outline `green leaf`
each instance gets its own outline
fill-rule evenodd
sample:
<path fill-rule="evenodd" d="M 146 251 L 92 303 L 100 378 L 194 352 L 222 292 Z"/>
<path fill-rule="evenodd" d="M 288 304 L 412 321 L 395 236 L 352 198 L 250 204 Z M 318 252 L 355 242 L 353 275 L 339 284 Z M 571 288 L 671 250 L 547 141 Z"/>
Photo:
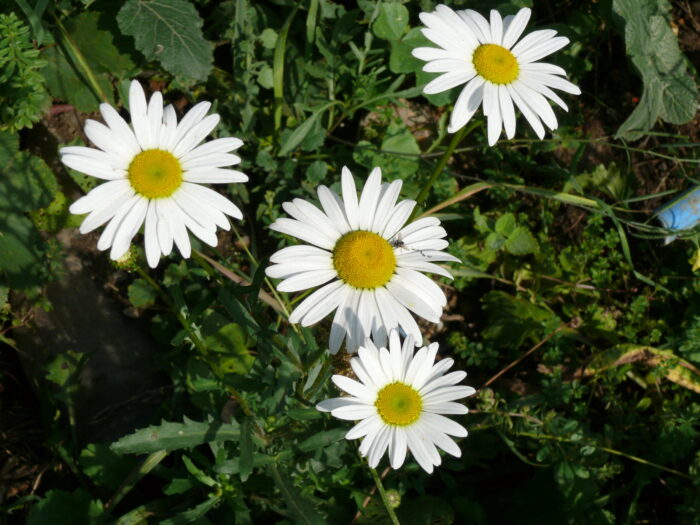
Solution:
<path fill-rule="evenodd" d="M 539 246 L 529 229 L 523 226 L 517 226 L 512 232 L 505 241 L 504 247 L 511 255 L 522 255 L 536 253 L 539 251 Z"/>
<path fill-rule="evenodd" d="M 387 40 L 398 40 L 403 34 L 408 23 L 409 14 L 407 8 L 398 2 L 381 3 L 377 18 L 372 27 L 374 34 L 380 38 Z"/>
<path fill-rule="evenodd" d="M 10 287 L 20 289 L 38 285 L 43 281 L 43 271 L 42 248 L 43 242 L 37 230 L 28 218 L 20 214 L 0 211 L 0 273 L 4 274 Z"/>
<path fill-rule="evenodd" d="M 120 485 L 127 476 L 133 467 L 135 463 L 132 458 L 125 458 L 116 454 L 110 449 L 108 445 L 101 443 L 90 443 L 86 448 L 81 451 L 79 461 L 82 471 L 97 485 L 104 489 L 113 491 Z"/>
<path fill-rule="evenodd" d="M 40 56 L 47 62 L 47 66 L 42 70 L 50 94 L 55 98 L 71 104 L 78 110 L 84 112 L 91 112 L 96 110 L 102 101 L 92 89 L 82 74 L 77 73 L 71 61 L 67 60 L 62 49 L 58 46 L 47 47 Z M 102 91 L 107 97 L 109 103 L 114 104 L 110 79 L 106 73 L 95 73 L 95 78 Z"/>
<path fill-rule="evenodd" d="M 497 347 L 518 347 L 527 339 L 536 340 L 545 328 L 545 325 L 556 319 L 555 315 L 548 310 L 523 299 L 511 296 L 502 291 L 492 291 L 483 296 L 484 310 L 488 318 L 488 324 L 483 333 L 484 340 L 491 340 Z"/>
<path fill-rule="evenodd" d="M 680 49 L 677 38 L 670 25 L 670 3 L 666 0 L 613 0 L 613 10 L 625 21 L 625 39 L 627 50 L 643 81 L 643 92 L 637 107 L 617 131 L 617 136 L 628 139 L 636 139 L 651 128 L 659 117 L 673 124 L 682 124 L 692 119 L 697 111 L 698 90 L 695 81 L 687 71 L 687 61 Z"/>
<path fill-rule="evenodd" d="M 201 30 L 203 22 L 197 11 L 190 2 L 183 0 L 128 0 L 118 12 L 117 21 L 123 33 L 134 37 L 136 46 L 148 60 L 158 60 L 166 70 L 175 75 L 198 81 L 206 79 L 212 69 L 213 55 L 213 45 L 204 38 Z"/>
<path fill-rule="evenodd" d="M 422 33 L 420 28 L 413 28 L 399 40 L 391 42 L 391 50 L 389 64 L 390 70 L 394 73 L 413 73 L 420 71 L 425 62 L 416 58 L 412 54 L 412 50 L 418 47 L 431 45 Z"/>
<path fill-rule="evenodd" d="M 134 60 L 136 52 L 130 39 L 121 36 L 112 15 L 95 11 L 86 11 L 65 21 L 65 26 L 71 37 L 94 73 L 106 73 L 121 78 L 133 76 L 137 72 Z"/>
<path fill-rule="evenodd" d="M 252 438 L 253 426 L 253 419 L 249 416 L 244 416 L 241 426 L 241 435 L 239 447 L 240 451 L 239 470 L 240 468 L 240 477 L 242 481 L 246 481 L 250 475 L 253 469 L 253 442 Z"/>
<path fill-rule="evenodd" d="M 41 500 L 32 506 L 31 511 L 26 521 L 27 525 L 93 525 L 103 512 L 102 503 L 98 500 L 93 500 L 88 492 L 82 488 L 71 492 L 60 490 L 49 490 Z"/>
<path fill-rule="evenodd" d="M 275 464 L 271 464 L 268 469 L 278 489 L 281 493 L 287 505 L 287 509 L 291 517 L 293 517 L 296 523 L 300 523 L 308 525 L 318 525 L 326 523 L 325 519 L 320 515 L 310 500 L 302 495 L 293 482 L 289 475 L 283 471 Z"/>
<path fill-rule="evenodd" d="M 129 300 L 134 307 L 139 308 L 143 308 L 151 305 L 155 302 L 157 295 L 154 289 L 144 279 L 138 278 L 128 286 L 128 294 Z"/>
<path fill-rule="evenodd" d="M 159 521 L 159 525 L 184 525 L 192 523 L 202 523 L 199 518 L 203 518 L 220 500 L 220 496 L 213 496 L 197 506 L 177 514 L 171 518 L 165 519 Z"/>
<path fill-rule="evenodd" d="M 53 173 L 42 159 L 27 152 L 19 152 L 0 165 L 0 211 L 17 211 L 21 212 L 35 210 L 51 204 L 58 189 L 58 184 Z M 0 152 L 0 159 L 6 156 Z"/>
<path fill-rule="evenodd" d="M 159 426 L 150 426 L 123 437 L 111 445 L 111 449 L 118 454 L 142 454 L 154 452 L 161 450 L 169 451 L 192 447 L 209 442 L 238 441 L 240 435 L 238 422 L 227 424 L 213 421 L 207 422 L 196 422 L 184 417 L 184 423 L 179 423 L 163 421 Z"/>
<path fill-rule="evenodd" d="M 216 367 L 220 373 L 228 373 L 233 372 L 243 374 L 247 373 L 253 365 L 255 359 L 248 350 L 247 335 L 241 326 L 235 323 L 229 323 L 218 330 L 215 334 L 207 336 L 204 341 L 207 348 L 212 351 L 223 355 L 215 357 L 218 359 Z"/>

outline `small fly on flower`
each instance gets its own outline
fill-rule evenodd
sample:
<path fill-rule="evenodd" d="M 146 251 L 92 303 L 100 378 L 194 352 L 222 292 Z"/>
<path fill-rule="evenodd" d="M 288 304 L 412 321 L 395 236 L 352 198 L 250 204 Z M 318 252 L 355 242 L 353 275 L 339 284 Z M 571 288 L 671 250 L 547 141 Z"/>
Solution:
<path fill-rule="evenodd" d="M 413 249 L 405 244 L 400 233 L 397 233 L 389 242 L 392 247 L 396 249 L 400 249 L 402 248 L 410 252 L 418 252 L 422 257 L 430 258 L 430 255 L 424 254 L 423 250 L 419 250 Z"/>

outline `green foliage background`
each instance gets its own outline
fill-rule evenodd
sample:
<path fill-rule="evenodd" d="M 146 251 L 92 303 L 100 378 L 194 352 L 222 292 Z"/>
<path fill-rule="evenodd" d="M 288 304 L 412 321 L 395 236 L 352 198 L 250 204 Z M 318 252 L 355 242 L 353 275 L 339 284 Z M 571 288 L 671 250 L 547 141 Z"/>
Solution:
<path fill-rule="evenodd" d="M 208 99 L 223 119 L 215 134 L 243 138 L 242 165 L 251 182 L 223 190 L 244 209 L 244 221 L 215 249 L 184 261 L 173 255 L 150 274 L 126 274 L 124 269 L 95 270 L 96 280 L 117 273 L 117 293 L 149 327 L 155 368 L 164 374 L 169 389 L 144 427 L 126 429 L 115 442 L 86 442 L 73 412 L 90 355 L 71 352 L 58 356 L 30 379 L 43 417 L 37 419 L 52 465 L 35 492 L 24 490 L 0 503 L 6 519 L 33 523 L 388 523 L 389 519 L 355 444 L 342 439 L 349 426 L 315 411 L 315 402 L 336 394 L 329 375 L 349 369 L 345 356 L 330 358 L 326 348 L 328 320 L 312 328 L 290 328 L 281 310 L 297 304 L 299 297 L 276 297 L 263 272 L 268 256 L 286 242 L 265 228 L 280 215 L 280 203 L 298 196 L 314 201 L 318 184 L 338 185 L 340 167 L 347 164 L 361 181 L 372 167 L 381 166 L 385 179 L 403 179 L 403 198 L 415 198 L 447 147 L 446 120 L 458 90 L 424 97 L 421 87 L 432 78 L 409 51 L 426 43 L 417 14 L 435 8 L 432 0 L 337 3 L 327 1 L 94 0 L 18 1 L 0 13 L 0 341 L 15 353 L 12 329 L 27 324 L 27 308 L 51 308 L 41 297 L 46 286 L 60 278 L 65 250 L 57 236 L 80 223 L 66 207 L 95 181 L 59 166 L 54 149 L 32 147 L 32 134 L 62 110 L 92 117 L 103 100 L 128 110 L 128 83 L 134 77 L 181 108 Z M 472 412 L 460 420 L 471 432 L 461 443 L 463 458 L 448 457 L 431 477 L 410 460 L 401 471 L 381 471 L 402 523 L 700 523 L 700 371 L 700 284 L 687 260 L 698 250 L 697 232 L 685 232 L 675 244 L 661 245 L 666 232 L 652 221 L 653 209 L 681 189 L 697 183 L 697 75 L 675 32 L 694 31 L 683 3 L 663 0 L 538 1 L 445 2 L 455 7 L 514 14 L 520 6 L 533 6 L 535 26 L 557 28 L 572 44 L 548 59 L 564 67 L 584 95 L 567 98 L 570 113 L 557 112 L 560 128 L 540 142 L 520 119 L 516 138 L 488 148 L 482 115 L 441 174 L 422 210 L 433 210 L 445 224 L 452 242 L 449 251 L 465 262 L 454 266 L 455 281 L 442 280 L 450 302 L 441 326 L 426 327 L 426 336 L 470 374 L 467 382 L 481 390 L 468 403 Z M 82 145 L 79 133 L 64 141 Z"/>

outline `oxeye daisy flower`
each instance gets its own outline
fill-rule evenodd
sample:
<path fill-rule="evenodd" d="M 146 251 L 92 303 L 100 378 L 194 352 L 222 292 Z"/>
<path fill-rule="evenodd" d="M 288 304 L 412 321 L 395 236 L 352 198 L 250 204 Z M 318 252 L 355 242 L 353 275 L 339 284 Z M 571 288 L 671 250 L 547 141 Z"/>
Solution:
<path fill-rule="evenodd" d="M 469 9 L 456 12 L 444 5 L 438 5 L 433 13 L 420 13 L 420 19 L 427 27 L 422 30 L 423 34 L 440 48 L 423 47 L 412 50 L 414 56 L 426 62 L 423 71 L 443 73 L 426 85 L 423 91 L 427 94 L 436 94 L 466 83 L 455 103 L 448 128 L 449 133 L 453 133 L 465 126 L 482 103 L 487 122 L 489 146 L 495 144 L 504 128 L 507 138 L 513 138 L 516 127 L 515 105 L 519 109 L 539 138 L 543 138 L 545 133 L 542 121 L 553 131 L 558 125 L 556 117 L 547 99 L 551 100 L 568 112 L 567 105 L 551 88 L 577 95 L 581 93 L 579 88 L 562 77 L 566 76 L 565 70 L 558 66 L 538 61 L 570 43 L 567 37 L 556 36 L 556 31 L 547 29 L 534 31 L 520 39 L 531 15 L 530 8 L 522 8 L 516 15 L 503 18 L 495 9 L 490 11 L 490 22 L 477 12 Z"/>
<path fill-rule="evenodd" d="M 161 92 L 154 92 L 147 104 L 144 91 L 137 80 L 131 82 L 129 95 L 131 126 L 109 104 L 101 104 L 100 109 L 106 125 L 93 120 L 86 121 L 84 132 L 97 148 L 74 146 L 61 148 L 61 161 L 73 169 L 108 182 L 98 186 L 70 206 L 72 214 L 88 214 L 80 226 L 80 233 L 87 233 L 108 222 L 98 241 L 97 248 L 103 251 L 111 247 L 110 259 L 119 259 L 128 249 L 133 238 L 144 223 L 145 247 L 148 265 L 156 267 L 161 255 L 169 255 L 174 243 L 186 259 L 192 254 L 188 230 L 207 244 L 217 246 L 216 226 L 228 230 L 230 226 L 225 214 L 241 220 L 242 214 L 238 207 L 217 192 L 200 184 L 205 183 L 225 183 L 244 182 L 249 179 L 244 173 L 223 167 L 238 164 L 241 159 L 230 152 L 243 145 L 239 138 L 221 138 L 199 145 L 219 123 L 218 114 L 206 115 L 211 105 L 208 101 L 197 104 L 178 122 L 172 104 L 164 108 Z"/>
<path fill-rule="evenodd" d="M 410 335 L 401 345 L 397 331 L 392 331 L 389 340 L 389 348 L 377 348 L 370 339 L 359 349 L 357 357 L 351 359 L 350 364 L 359 381 L 340 375 L 334 375 L 332 379 L 336 386 L 351 396 L 327 399 L 316 406 L 318 410 L 328 412 L 339 419 L 359 421 L 345 436 L 349 440 L 363 438 L 359 451 L 368 461 L 370 467 L 375 468 L 387 449 L 392 469 L 401 468 L 408 449 L 422 468 L 429 473 L 442 462 L 437 447 L 456 457 L 461 455 L 460 447 L 448 436 L 467 437 L 467 429 L 440 414 L 467 414 L 468 408 L 454 401 L 474 394 L 475 388 L 458 384 L 467 376 L 462 370 L 444 374 L 455 362 L 449 357 L 434 363 L 439 344 L 434 343 L 415 352 Z"/>
<path fill-rule="evenodd" d="M 371 334 L 376 344 L 384 344 L 391 329 L 400 327 L 420 345 L 421 333 L 410 311 L 432 322 L 438 323 L 447 299 L 439 286 L 421 272 L 428 272 L 452 278 L 449 272 L 434 262 L 460 260 L 441 251 L 448 246 L 445 232 L 437 218 L 423 218 L 404 226 L 416 203 L 410 199 L 396 203 L 403 183 L 399 180 L 382 184 L 380 168 L 373 169 L 358 200 L 352 173 L 344 166 L 342 172 L 342 198 L 324 185 L 317 190 L 322 210 L 305 200 L 297 199 L 283 204 L 283 209 L 294 218 L 279 218 L 269 228 L 296 237 L 310 244 L 286 247 L 272 255 L 266 274 L 270 277 L 283 279 L 276 289 L 290 293 L 323 285 L 299 304 L 291 314 L 289 322 L 310 326 L 335 310 L 330 334 L 329 347 L 331 352 L 337 352 L 345 337 L 347 351 L 354 352 Z"/>

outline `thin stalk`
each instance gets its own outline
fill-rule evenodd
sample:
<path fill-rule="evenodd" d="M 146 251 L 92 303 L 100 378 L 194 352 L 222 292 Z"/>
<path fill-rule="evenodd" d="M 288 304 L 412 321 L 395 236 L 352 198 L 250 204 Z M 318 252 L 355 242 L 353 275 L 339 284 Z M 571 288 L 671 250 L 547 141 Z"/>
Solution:
<path fill-rule="evenodd" d="M 287 319 L 289 319 L 290 315 L 287 304 L 278 293 L 276 289 L 268 277 L 264 277 L 264 282 L 281 307 Z M 240 235 L 236 227 L 232 225 L 232 229 L 244 251 L 249 258 L 252 264 L 257 267 L 259 264 L 257 260 L 250 251 Z M 293 330 L 299 334 L 304 342 L 306 342 L 304 336 L 296 325 L 290 323 Z"/>
<path fill-rule="evenodd" d="M 418 208 L 422 205 L 428 194 L 432 186 L 442 172 L 457 146 L 477 125 L 477 122 L 472 122 L 472 124 L 464 127 L 454 134 L 450 143 L 432 172 L 425 184 L 416 198 L 417 204 L 416 208 L 413 213 L 411 219 L 417 212 Z"/>
<path fill-rule="evenodd" d="M 53 17 L 60 32 L 62 37 L 62 42 L 70 53 L 76 64 L 82 71 L 95 94 L 102 102 L 108 102 L 108 98 L 100 86 L 92 70 L 88 64 L 84 56 L 73 40 L 70 34 L 63 25 L 54 12 Z"/>
<path fill-rule="evenodd" d="M 192 342 L 202 355 L 207 355 L 208 352 L 203 342 L 191 327 L 191 325 L 175 305 L 169 296 L 155 280 L 145 271 L 139 266 L 137 268 L 137 272 L 160 296 L 176 317 L 180 323 L 189 335 Z"/>
<path fill-rule="evenodd" d="M 693 477 L 685 473 L 679 471 L 644 459 L 621 451 L 592 443 L 584 442 L 586 444 L 608 453 L 626 458 L 641 464 L 659 469 L 688 479 L 694 479 Z M 536 439 L 546 439 L 566 443 L 581 444 L 581 441 L 576 441 L 558 436 L 525 432 L 513 432 L 512 434 L 517 436 L 530 437 Z"/>
<path fill-rule="evenodd" d="M 375 469 L 370 467 L 369 469 L 377 488 L 387 512 L 391 520 L 393 525 L 400 525 L 400 523 L 389 500 L 384 487 L 381 479 Z"/>
<path fill-rule="evenodd" d="M 131 490 L 136 484 L 141 479 L 160 463 L 169 453 L 164 450 L 154 452 L 144 459 L 142 463 L 133 469 L 128 475 L 110 499 L 105 505 L 105 509 L 110 509 L 117 505 Z"/>

